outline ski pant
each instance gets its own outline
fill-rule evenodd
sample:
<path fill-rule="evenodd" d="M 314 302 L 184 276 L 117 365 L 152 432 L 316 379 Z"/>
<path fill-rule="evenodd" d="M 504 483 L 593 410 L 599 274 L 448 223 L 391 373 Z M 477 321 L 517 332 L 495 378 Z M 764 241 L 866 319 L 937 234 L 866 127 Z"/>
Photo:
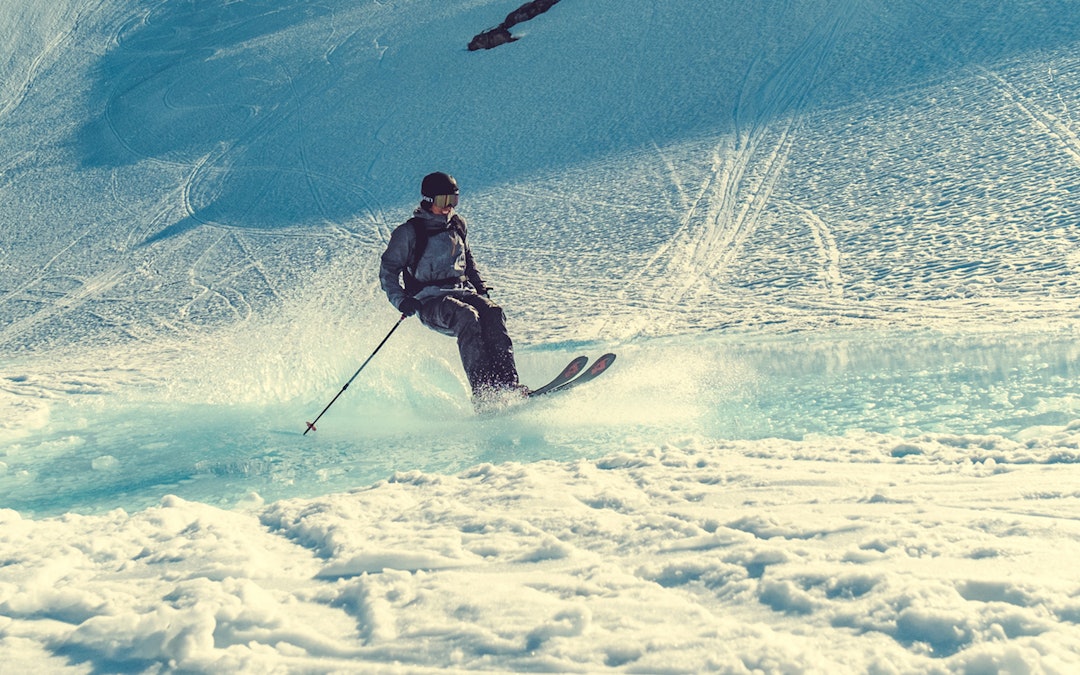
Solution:
<path fill-rule="evenodd" d="M 462 293 L 433 298 L 424 302 L 419 314 L 422 323 L 430 328 L 447 335 L 456 337 L 462 363 L 474 395 L 488 389 L 512 388 L 518 384 L 518 375 L 514 358 L 513 345 L 506 328 L 503 309 L 488 298 L 472 293 Z"/>

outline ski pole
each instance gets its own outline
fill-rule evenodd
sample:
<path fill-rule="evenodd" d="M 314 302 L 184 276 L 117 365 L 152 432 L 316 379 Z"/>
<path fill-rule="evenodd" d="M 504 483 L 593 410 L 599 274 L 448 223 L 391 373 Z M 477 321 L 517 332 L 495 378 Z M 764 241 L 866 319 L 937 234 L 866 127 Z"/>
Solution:
<path fill-rule="evenodd" d="M 303 433 L 304 436 L 310 431 L 317 430 L 315 425 L 318 421 L 345 391 L 389 339 L 390 337 L 408 316 L 403 313 L 398 320 L 371 354 L 344 385 L 341 389 L 312 422 L 306 422 L 307 428 Z"/>

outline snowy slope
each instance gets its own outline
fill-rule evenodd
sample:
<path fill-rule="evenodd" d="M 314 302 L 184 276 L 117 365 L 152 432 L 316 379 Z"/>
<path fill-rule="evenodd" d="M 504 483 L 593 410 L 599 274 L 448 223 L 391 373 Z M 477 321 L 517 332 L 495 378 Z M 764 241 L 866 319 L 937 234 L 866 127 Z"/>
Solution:
<path fill-rule="evenodd" d="M 1080 9 L 1073 0 L 735 2 L 567 0 L 515 30 L 521 40 L 488 52 L 466 52 L 467 41 L 518 6 L 518 0 L 30 0 L 0 5 L 0 665 L 24 672 L 557 670 L 587 672 L 1070 672 L 1080 663 L 1080 579 L 1074 570 L 1079 498 L 1080 353 L 1074 340 L 1080 312 Z M 536 384 L 579 352 L 619 351 L 609 382 L 496 419 L 474 419 L 452 343 L 409 321 L 312 438 L 298 434 L 397 319 L 374 275 L 388 233 L 414 208 L 420 176 L 437 168 L 458 176 L 473 247 L 508 314 L 524 380 Z"/>
<path fill-rule="evenodd" d="M 369 275 L 378 248 L 415 199 L 417 178 L 435 165 L 453 170 L 464 186 L 477 244 L 517 310 L 518 331 L 530 342 L 719 328 L 815 328 L 822 323 L 908 325 L 1074 318 L 1076 185 L 1080 146 L 1069 112 L 1076 107 L 1070 44 L 1078 26 L 1070 3 L 1012 3 L 989 12 L 983 3 L 956 3 L 945 13 L 918 3 L 806 3 L 767 13 L 741 3 L 670 3 L 633 12 L 623 2 L 564 3 L 526 27 L 526 39 L 491 52 L 467 53 L 461 43 L 514 3 L 182 3 L 150 3 L 138 10 L 105 1 L 95 8 L 7 18 L 29 37 L 14 49 L 11 81 L 36 79 L 49 85 L 9 85 L 4 106 L 4 314 L 10 318 L 0 337 L 8 351 L 91 340 L 109 343 L 155 340 L 247 318 L 305 284 L 377 303 Z M 585 300 L 591 313 L 615 317 L 586 336 L 550 322 L 564 304 Z M 347 271 L 328 266 L 329 260 L 347 260 Z"/>

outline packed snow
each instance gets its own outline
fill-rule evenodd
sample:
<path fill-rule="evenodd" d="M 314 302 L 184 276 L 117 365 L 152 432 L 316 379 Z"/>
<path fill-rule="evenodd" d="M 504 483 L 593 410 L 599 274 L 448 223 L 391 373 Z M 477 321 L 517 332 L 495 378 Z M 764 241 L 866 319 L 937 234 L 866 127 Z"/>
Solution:
<path fill-rule="evenodd" d="M 465 45 L 522 3 L 517 0 L 28 0 L 0 5 L 0 606 L 0 673 L 186 672 L 1073 673 L 1080 666 L 1080 174 L 1080 9 L 1070 0 L 746 3 L 730 1 L 565 0 L 514 30 L 517 42 L 473 53 Z M 453 342 L 408 320 L 309 436 L 302 431 L 398 319 L 377 286 L 377 262 L 391 230 L 412 212 L 421 176 L 439 169 L 457 176 L 474 253 L 507 311 L 523 381 L 538 386 L 576 355 L 620 354 L 602 381 L 490 415 L 474 415 Z"/>

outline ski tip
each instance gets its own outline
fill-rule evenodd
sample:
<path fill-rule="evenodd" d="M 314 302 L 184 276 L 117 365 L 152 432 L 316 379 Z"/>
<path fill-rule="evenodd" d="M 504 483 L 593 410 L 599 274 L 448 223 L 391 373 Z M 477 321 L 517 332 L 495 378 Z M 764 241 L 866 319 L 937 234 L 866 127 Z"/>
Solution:
<path fill-rule="evenodd" d="M 595 360 L 592 365 L 588 368 L 587 373 L 593 376 L 600 374 L 609 368 L 617 356 L 613 353 L 606 353 Z"/>
<path fill-rule="evenodd" d="M 588 356 L 582 355 L 577 357 L 567 365 L 563 372 L 564 375 L 570 376 L 578 374 L 585 366 L 589 360 Z"/>

